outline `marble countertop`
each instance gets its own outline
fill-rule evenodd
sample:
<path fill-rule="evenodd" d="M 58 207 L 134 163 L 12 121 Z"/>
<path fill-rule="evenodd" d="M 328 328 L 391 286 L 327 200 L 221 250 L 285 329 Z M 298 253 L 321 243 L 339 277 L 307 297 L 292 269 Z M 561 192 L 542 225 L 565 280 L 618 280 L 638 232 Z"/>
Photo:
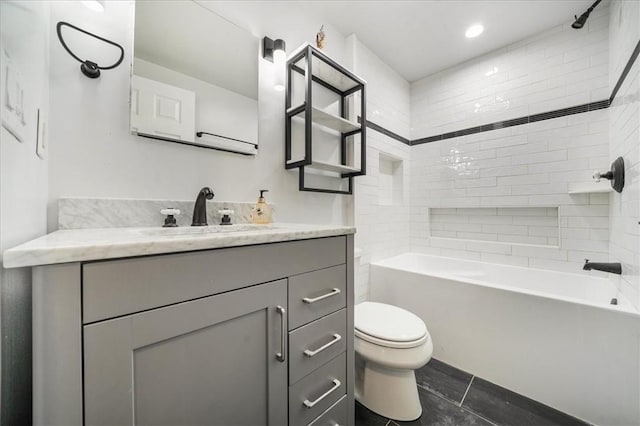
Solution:
<path fill-rule="evenodd" d="M 5 251 L 3 255 L 3 264 L 5 268 L 27 267 L 32 266 L 148 255 L 240 246 L 343 235 L 356 233 L 354 227 L 331 225 L 276 224 L 258 225 L 244 224 L 225 226 L 163 228 L 159 227 L 85 229 L 59 230 Z"/>

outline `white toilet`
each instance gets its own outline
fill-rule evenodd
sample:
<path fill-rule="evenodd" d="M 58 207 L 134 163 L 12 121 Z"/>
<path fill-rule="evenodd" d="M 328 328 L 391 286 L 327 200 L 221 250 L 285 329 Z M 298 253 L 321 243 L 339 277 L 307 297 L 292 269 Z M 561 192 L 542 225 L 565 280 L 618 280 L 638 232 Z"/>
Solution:
<path fill-rule="evenodd" d="M 363 302 L 355 306 L 355 339 L 356 367 L 355 394 L 356 400 L 372 411 L 387 418 L 403 421 L 411 421 L 421 417 L 422 409 L 418 395 L 414 370 L 423 366 L 432 358 L 433 345 L 425 323 L 417 316 L 410 312 L 395 306 L 373 302 Z"/>

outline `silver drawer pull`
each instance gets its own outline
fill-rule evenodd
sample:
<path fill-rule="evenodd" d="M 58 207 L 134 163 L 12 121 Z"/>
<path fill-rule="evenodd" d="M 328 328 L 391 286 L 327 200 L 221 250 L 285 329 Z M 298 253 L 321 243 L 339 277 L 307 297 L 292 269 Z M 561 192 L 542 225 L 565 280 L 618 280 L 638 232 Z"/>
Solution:
<path fill-rule="evenodd" d="M 337 334 L 333 334 L 333 340 L 315 350 L 312 350 L 306 349 L 303 354 L 309 357 L 312 357 L 330 347 L 341 340 L 342 338 L 339 334 L 335 333 Z"/>
<path fill-rule="evenodd" d="M 314 298 L 310 298 L 306 297 L 301 300 L 305 303 L 310 304 L 311 304 L 316 302 L 327 298 L 341 293 L 341 290 L 338 288 L 333 288 L 330 292 L 318 297 Z"/>
<path fill-rule="evenodd" d="M 305 399 L 303 403 L 305 407 L 309 408 L 313 408 L 314 406 L 325 398 L 340 387 L 341 386 L 341 382 L 337 379 L 333 379 L 332 381 L 333 383 L 333 387 L 318 398 L 312 402 L 307 399 Z"/>
<path fill-rule="evenodd" d="M 285 353 L 285 347 L 286 331 L 285 318 L 286 310 L 281 306 L 277 306 L 276 309 L 280 316 L 281 320 L 281 331 L 280 335 L 281 341 L 281 345 L 280 352 L 276 352 L 276 359 L 281 362 L 286 362 Z"/>

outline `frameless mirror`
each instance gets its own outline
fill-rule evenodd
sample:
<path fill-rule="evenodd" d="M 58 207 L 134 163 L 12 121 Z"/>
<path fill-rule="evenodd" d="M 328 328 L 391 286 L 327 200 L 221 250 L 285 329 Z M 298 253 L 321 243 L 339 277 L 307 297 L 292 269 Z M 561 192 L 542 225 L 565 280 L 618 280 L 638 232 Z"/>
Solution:
<path fill-rule="evenodd" d="M 256 153 L 258 140 L 258 71 L 259 39 L 212 10 L 209 2 L 190 0 L 137 0 L 135 6 L 135 30 L 133 72 L 131 84 L 131 133 L 142 136 L 250 155 Z"/>

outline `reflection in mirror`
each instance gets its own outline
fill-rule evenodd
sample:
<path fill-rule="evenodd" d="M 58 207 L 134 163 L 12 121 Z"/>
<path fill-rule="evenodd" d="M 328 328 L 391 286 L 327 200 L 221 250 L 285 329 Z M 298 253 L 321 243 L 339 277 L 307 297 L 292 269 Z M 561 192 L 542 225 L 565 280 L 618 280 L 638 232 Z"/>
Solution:
<path fill-rule="evenodd" d="M 131 132 L 142 136 L 246 154 L 255 154 L 257 150 L 258 128 L 258 68 L 259 40 L 247 31 L 230 22 L 210 9 L 212 2 L 185 0 L 137 0 L 135 7 L 135 33 L 133 71 L 131 90 Z"/>

